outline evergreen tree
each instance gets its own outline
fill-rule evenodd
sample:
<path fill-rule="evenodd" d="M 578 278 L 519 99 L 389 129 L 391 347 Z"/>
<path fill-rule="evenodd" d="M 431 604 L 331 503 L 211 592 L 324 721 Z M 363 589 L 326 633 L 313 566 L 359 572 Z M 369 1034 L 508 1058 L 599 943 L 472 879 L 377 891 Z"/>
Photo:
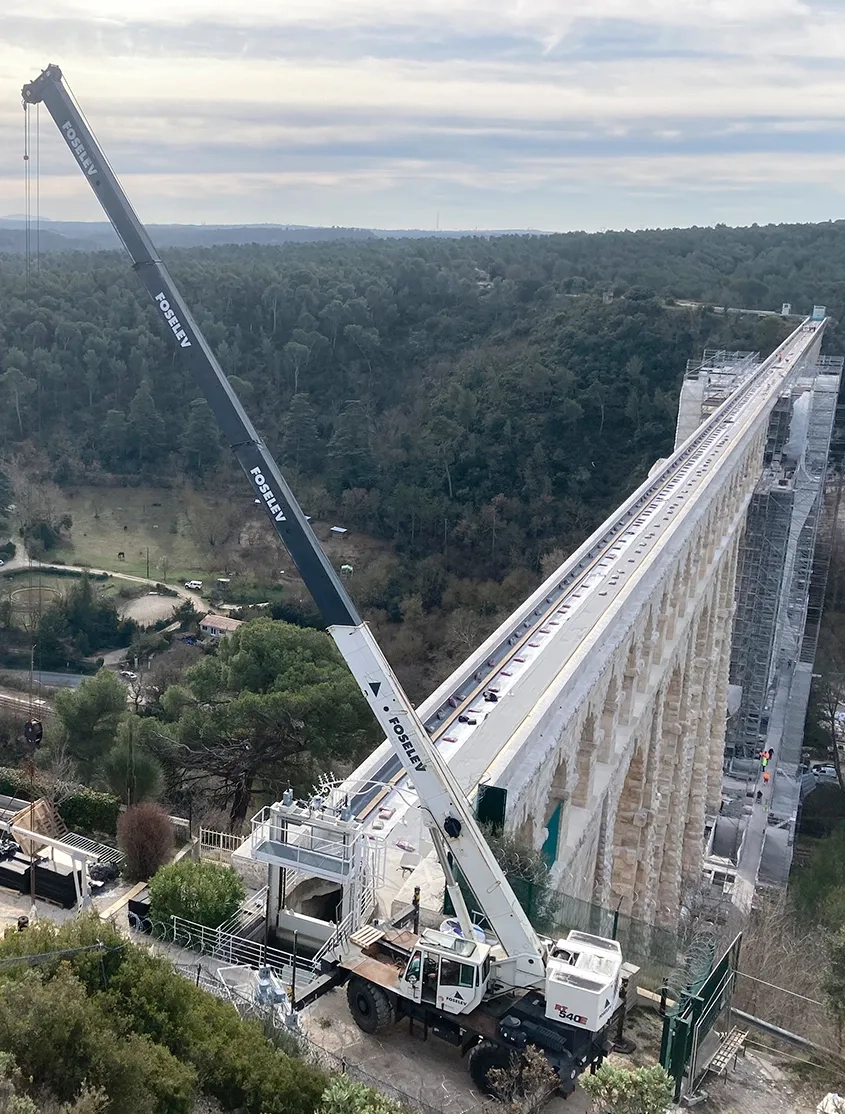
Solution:
<path fill-rule="evenodd" d="M 108 467 L 118 468 L 126 462 L 129 443 L 129 430 L 125 413 L 121 410 L 114 409 L 107 412 L 101 429 L 99 441 L 101 458 Z"/>
<path fill-rule="evenodd" d="M 319 441 L 316 412 L 307 395 L 303 393 L 293 395 L 289 409 L 282 421 L 282 447 L 283 459 L 293 467 L 294 472 L 304 471 L 308 472 L 316 467 L 318 460 Z"/>
<path fill-rule="evenodd" d="M 0 528 L 4 528 L 8 522 L 8 507 L 13 501 L 14 496 L 11 483 L 6 473 L 0 470 Z"/>
<path fill-rule="evenodd" d="M 153 461 L 159 456 L 164 446 L 165 430 L 164 423 L 156 408 L 149 381 L 145 380 L 139 388 L 130 404 L 128 426 L 130 437 L 139 465 Z"/>
<path fill-rule="evenodd" d="M 0 377 L 0 382 L 11 405 L 13 413 L 16 419 L 16 424 L 21 437 L 24 437 L 24 422 L 23 417 L 26 412 L 26 399 L 36 391 L 36 383 L 17 367 L 10 365 Z"/>
<path fill-rule="evenodd" d="M 201 476 L 215 468 L 220 458 L 220 435 L 218 425 L 206 399 L 200 398 L 192 401 L 189 410 L 188 420 L 180 442 L 180 446 L 185 457 L 188 470 L 197 476 Z"/>
<path fill-rule="evenodd" d="M 353 488 L 369 488 L 375 485 L 377 478 L 377 470 L 371 447 L 370 426 L 369 416 L 361 403 L 356 401 L 347 403 L 336 424 L 328 446 L 328 483 L 334 494 L 339 495 L 345 490 Z"/>

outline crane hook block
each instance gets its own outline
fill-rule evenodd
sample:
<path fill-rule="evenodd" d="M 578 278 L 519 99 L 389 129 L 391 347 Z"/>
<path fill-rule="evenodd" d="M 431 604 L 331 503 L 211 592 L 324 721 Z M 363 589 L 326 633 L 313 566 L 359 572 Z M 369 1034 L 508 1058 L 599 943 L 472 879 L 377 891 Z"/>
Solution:
<path fill-rule="evenodd" d="M 37 720 L 30 719 L 26 724 L 24 728 L 24 734 L 26 742 L 31 746 L 38 747 L 43 739 L 43 728 L 41 722 Z"/>

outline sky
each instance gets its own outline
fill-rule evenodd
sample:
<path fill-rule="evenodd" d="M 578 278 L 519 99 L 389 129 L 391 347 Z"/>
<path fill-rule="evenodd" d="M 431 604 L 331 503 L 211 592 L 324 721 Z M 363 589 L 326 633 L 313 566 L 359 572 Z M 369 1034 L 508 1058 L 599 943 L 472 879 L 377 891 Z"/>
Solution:
<path fill-rule="evenodd" d="M 391 228 L 591 230 L 839 219 L 845 208 L 845 0 L 180 0 L 0 0 L 0 216 L 24 210 L 22 85 L 49 63 L 58 63 L 143 221 L 150 223 L 286 223 Z M 40 142 L 40 212 L 51 219 L 101 220 L 102 212 L 44 108 L 29 123 Z"/>

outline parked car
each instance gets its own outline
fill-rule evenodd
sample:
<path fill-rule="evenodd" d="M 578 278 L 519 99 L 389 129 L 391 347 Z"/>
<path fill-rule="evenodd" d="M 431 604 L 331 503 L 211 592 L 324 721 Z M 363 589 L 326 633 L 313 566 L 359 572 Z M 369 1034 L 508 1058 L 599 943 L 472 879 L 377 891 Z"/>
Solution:
<path fill-rule="evenodd" d="M 831 763 L 814 763 L 811 770 L 812 774 L 817 777 L 828 778 L 836 778 L 837 774 L 835 765 Z"/>
<path fill-rule="evenodd" d="M 138 676 L 134 672 L 127 670 L 120 670 L 120 676 L 128 680 L 136 680 Z"/>
<path fill-rule="evenodd" d="M 184 586 L 186 589 L 197 590 L 202 590 L 203 582 L 199 580 L 189 580 L 191 581 L 185 582 Z"/>

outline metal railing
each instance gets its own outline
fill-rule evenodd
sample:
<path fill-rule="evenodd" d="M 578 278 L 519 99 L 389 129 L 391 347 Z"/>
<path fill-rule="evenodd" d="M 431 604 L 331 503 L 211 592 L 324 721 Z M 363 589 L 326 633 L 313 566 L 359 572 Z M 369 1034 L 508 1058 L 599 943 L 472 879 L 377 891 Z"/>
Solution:
<path fill-rule="evenodd" d="M 223 863 L 230 863 L 233 852 L 245 842 L 244 837 L 233 833 L 223 832 L 201 827 L 199 835 L 199 848 L 201 857 Z"/>
<path fill-rule="evenodd" d="M 305 874 L 312 875 L 316 869 L 320 877 L 327 872 L 343 880 L 350 879 L 356 871 L 360 860 L 359 846 L 361 837 L 360 831 L 350 830 L 334 832 L 326 831 L 324 835 L 317 835 L 305 816 L 301 821 L 287 817 L 281 819 L 273 806 L 265 806 L 252 820 L 250 846 L 253 853 L 260 852 L 268 843 L 273 845 L 272 852 L 279 866 L 300 868 Z"/>
<path fill-rule="evenodd" d="M 150 923 L 150 935 L 162 941 L 234 965 L 256 968 L 268 967 L 288 988 L 292 982 L 293 971 L 296 970 L 296 986 L 301 987 L 310 984 L 317 975 L 313 960 L 307 959 L 257 941 L 250 940 L 220 928 L 211 928 L 174 915 L 164 921 L 154 921 Z"/>
<path fill-rule="evenodd" d="M 238 928 L 243 926 L 245 922 L 250 921 L 259 916 L 263 918 L 266 914 L 267 901 L 270 887 L 265 886 L 241 904 L 238 910 L 219 926 L 219 931 L 235 934 Z"/>
<path fill-rule="evenodd" d="M 315 970 L 319 971 L 321 961 L 333 953 L 344 951 L 348 946 L 350 937 L 361 925 L 367 921 L 376 905 L 378 886 L 378 877 L 375 871 L 371 869 L 367 873 L 363 883 L 354 900 L 352 909 L 337 925 L 333 934 L 316 953 L 313 960 Z"/>

